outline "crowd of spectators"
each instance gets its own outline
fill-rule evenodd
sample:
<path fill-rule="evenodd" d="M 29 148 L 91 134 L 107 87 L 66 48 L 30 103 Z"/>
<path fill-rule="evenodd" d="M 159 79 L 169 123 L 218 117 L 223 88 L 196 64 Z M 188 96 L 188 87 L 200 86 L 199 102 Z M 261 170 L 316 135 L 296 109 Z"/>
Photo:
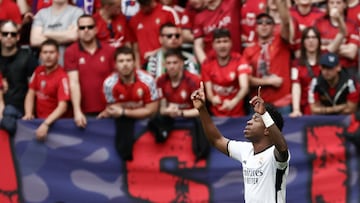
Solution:
<path fill-rule="evenodd" d="M 129 136 L 119 136 L 119 143 L 132 143 L 133 119 L 151 118 L 150 128 L 156 132 L 158 141 L 163 142 L 168 134 L 168 130 L 160 129 L 156 122 L 177 118 L 192 119 L 197 123 L 198 112 L 192 108 L 189 94 L 199 87 L 199 81 L 204 81 L 209 108 L 213 116 L 226 117 L 246 116 L 252 113 L 247 100 L 255 95 L 260 85 L 263 99 L 271 103 L 283 114 L 292 117 L 315 114 L 350 114 L 357 111 L 359 100 L 359 46 L 360 0 L 186 0 L 81 0 L 77 1 L 57 0 L 0 0 L 1 42 L 0 67 L 1 75 L 0 107 L 1 127 L 13 135 L 16 128 L 16 120 L 37 118 L 44 119 L 37 133 L 38 139 L 44 139 L 52 123 L 63 117 L 73 117 L 76 126 L 86 128 L 88 117 L 115 118 L 118 135 L 126 130 Z M 131 146 L 127 148 L 122 144 L 120 148 L 123 159 L 132 160 Z"/>

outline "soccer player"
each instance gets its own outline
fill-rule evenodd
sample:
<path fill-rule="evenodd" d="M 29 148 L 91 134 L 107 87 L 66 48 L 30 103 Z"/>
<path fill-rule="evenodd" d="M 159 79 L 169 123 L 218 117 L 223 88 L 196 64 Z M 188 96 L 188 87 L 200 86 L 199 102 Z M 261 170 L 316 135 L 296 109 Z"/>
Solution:
<path fill-rule="evenodd" d="M 289 170 L 289 164 L 290 156 L 287 144 L 285 139 L 281 132 L 283 125 L 283 119 L 280 113 L 270 105 L 266 105 L 260 95 L 260 87 L 258 90 L 258 95 L 253 97 L 250 102 L 255 112 L 250 120 L 248 121 L 244 131 L 244 135 L 250 142 L 237 141 L 228 139 L 221 134 L 213 122 L 209 114 L 205 105 L 205 96 L 203 83 L 201 81 L 200 88 L 191 95 L 194 107 L 198 109 L 202 125 L 210 144 L 226 155 L 241 162 L 243 169 L 243 173 L 245 193 L 245 202 L 253 202 L 282 203 L 286 202 L 286 180 Z"/>

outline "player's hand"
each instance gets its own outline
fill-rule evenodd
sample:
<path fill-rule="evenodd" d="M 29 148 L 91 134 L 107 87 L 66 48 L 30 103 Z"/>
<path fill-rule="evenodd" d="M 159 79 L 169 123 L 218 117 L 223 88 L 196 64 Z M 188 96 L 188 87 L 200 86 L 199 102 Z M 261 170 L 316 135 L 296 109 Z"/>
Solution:
<path fill-rule="evenodd" d="M 255 112 L 261 115 L 263 115 L 264 114 L 266 110 L 265 108 L 264 101 L 261 97 L 261 86 L 259 86 L 258 91 L 258 95 L 253 97 L 250 101 L 250 103 L 252 106 Z"/>
<path fill-rule="evenodd" d="M 200 84 L 200 88 L 195 91 L 191 94 L 191 99 L 193 103 L 194 107 L 194 108 L 198 109 L 202 108 L 205 104 L 205 98 L 204 85 L 202 81 Z"/>

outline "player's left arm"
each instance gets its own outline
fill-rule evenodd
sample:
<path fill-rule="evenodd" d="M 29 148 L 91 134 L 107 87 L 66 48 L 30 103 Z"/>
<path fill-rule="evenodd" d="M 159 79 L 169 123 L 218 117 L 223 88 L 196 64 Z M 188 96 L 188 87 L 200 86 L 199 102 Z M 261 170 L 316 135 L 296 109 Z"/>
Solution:
<path fill-rule="evenodd" d="M 281 132 L 275 124 L 274 124 L 267 128 L 268 132 L 269 130 L 269 135 L 275 146 L 274 153 L 275 156 L 277 161 L 281 162 L 285 162 L 287 161 L 289 156 L 288 147 L 287 143 L 284 137 Z"/>
<path fill-rule="evenodd" d="M 258 90 L 258 95 L 253 97 L 250 101 L 250 103 L 253 107 L 255 112 L 259 113 L 260 114 L 265 126 L 265 130 L 264 131 L 265 135 L 269 137 L 274 145 L 275 146 L 274 153 L 276 160 L 280 162 L 285 162 L 287 161 L 289 156 L 288 147 L 287 143 L 280 129 L 279 129 L 270 115 L 267 111 L 265 107 L 264 100 L 260 97 L 260 93 L 261 87 L 259 87 Z"/>

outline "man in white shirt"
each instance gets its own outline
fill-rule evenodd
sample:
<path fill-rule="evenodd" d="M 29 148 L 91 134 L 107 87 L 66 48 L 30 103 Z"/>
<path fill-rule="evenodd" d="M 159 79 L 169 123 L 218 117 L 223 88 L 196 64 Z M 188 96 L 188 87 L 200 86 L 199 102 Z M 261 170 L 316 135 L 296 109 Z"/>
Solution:
<path fill-rule="evenodd" d="M 246 142 L 231 140 L 224 137 L 217 128 L 213 122 L 205 106 L 205 95 L 203 83 L 201 81 L 200 88 L 191 95 L 194 107 L 199 110 L 201 122 L 210 144 L 226 155 L 241 162 L 243 169 L 245 196 L 245 202 L 250 203 L 286 203 L 286 180 L 289 170 L 289 165 L 290 155 L 286 141 L 281 132 L 283 125 L 283 119 L 280 113 L 273 106 L 266 104 L 260 96 L 260 86 L 257 96 L 253 97 L 250 101 L 255 113 L 248 122 L 244 130 L 244 136 L 251 142 Z"/>

